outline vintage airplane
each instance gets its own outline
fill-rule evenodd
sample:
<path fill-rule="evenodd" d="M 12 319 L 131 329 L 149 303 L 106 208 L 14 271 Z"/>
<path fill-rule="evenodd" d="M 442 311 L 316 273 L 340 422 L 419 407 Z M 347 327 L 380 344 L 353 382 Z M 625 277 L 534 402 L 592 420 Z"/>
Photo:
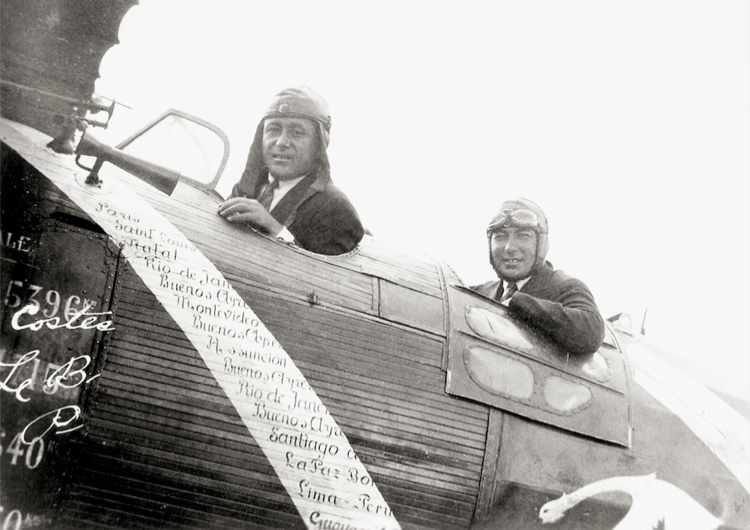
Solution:
<path fill-rule="evenodd" d="M 468 290 L 448 265 L 425 256 L 403 254 L 368 236 L 354 252 L 339 256 L 320 256 L 227 223 L 216 214 L 218 183 L 230 144 L 218 128 L 182 112 L 169 111 L 113 149 L 94 139 L 91 112 L 113 113 L 114 106 L 90 101 L 96 68 L 132 1 L 27 3 L 3 1 L 2 227 L 1 470 L 0 519 L 3 528 L 405 528 L 746 529 L 750 523 L 750 471 L 746 419 L 709 391 L 651 355 L 633 335 L 609 325 L 604 345 L 591 357 L 572 356 L 497 304 Z M 88 68 L 74 83 L 46 72 L 62 56 Z"/>

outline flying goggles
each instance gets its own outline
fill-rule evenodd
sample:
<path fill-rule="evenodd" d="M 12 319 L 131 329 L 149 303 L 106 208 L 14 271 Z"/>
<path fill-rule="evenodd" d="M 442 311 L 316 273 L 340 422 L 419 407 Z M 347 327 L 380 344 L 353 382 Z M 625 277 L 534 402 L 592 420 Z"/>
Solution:
<path fill-rule="evenodd" d="M 500 228 L 513 226 L 520 227 L 527 227 L 539 229 L 541 225 L 538 215 L 532 211 L 527 209 L 520 209 L 516 210 L 508 209 L 502 211 L 502 215 L 495 221 L 490 224 L 487 229 L 488 234 Z"/>

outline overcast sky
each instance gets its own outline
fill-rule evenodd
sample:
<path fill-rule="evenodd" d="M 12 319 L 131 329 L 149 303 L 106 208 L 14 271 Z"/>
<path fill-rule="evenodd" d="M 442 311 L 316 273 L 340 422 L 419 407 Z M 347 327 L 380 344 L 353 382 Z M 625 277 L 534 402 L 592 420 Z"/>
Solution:
<path fill-rule="evenodd" d="M 106 54 L 96 91 L 133 108 L 116 110 L 108 136 L 123 139 L 135 126 L 172 107 L 198 115 L 224 128 L 232 142 L 232 159 L 220 190 L 227 191 L 239 176 L 258 118 L 276 92 L 289 85 L 305 84 L 319 91 L 329 103 L 333 125 L 329 153 L 334 181 L 350 196 L 367 227 L 381 240 L 444 260 L 469 284 L 491 279 L 484 232 L 487 221 L 504 199 L 522 195 L 538 202 L 550 218 L 551 236 L 550 261 L 589 284 L 605 317 L 627 310 L 639 319 L 648 306 L 647 339 L 678 354 L 732 393 L 750 397 L 750 4 L 745 0 L 707 1 L 415 1 L 288 0 L 283 2 L 143 0 L 124 17 L 119 44 Z"/>

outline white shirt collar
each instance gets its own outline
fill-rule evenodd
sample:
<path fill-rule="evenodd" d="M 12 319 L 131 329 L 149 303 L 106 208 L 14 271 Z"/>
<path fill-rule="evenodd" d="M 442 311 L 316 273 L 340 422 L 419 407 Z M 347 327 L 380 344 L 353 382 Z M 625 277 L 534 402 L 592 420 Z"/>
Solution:
<path fill-rule="evenodd" d="M 274 192 L 272 201 L 269 208 L 269 211 L 273 209 L 284 196 L 296 185 L 303 179 L 304 179 L 306 175 L 304 175 L 295 179 L 285 180 L 279 180 L 277 189 Z M 276 181 L 275 177 L 269 174 L 268 178 L 270 182 Z"/>
<path fill-rule="evenodd" d="M 525 284 L 531 279 L 531 276 L 522 279 L 515 282 L 518 290 L 520 291 Z M 507 290 L 509 282 L 503 280 L 503 287 L 504 291 Z"/>

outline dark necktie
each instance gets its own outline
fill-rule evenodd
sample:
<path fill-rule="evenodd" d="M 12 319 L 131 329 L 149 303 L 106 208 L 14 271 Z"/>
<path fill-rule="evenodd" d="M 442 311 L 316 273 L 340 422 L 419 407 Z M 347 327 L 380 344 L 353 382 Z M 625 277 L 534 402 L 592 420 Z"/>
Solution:
<path fill-rule="evenodd" d="M 507 287 L 504 291 L 499 301 L 502 303 L 507 301 L 518 291 L 517 286 L 515 282 L 509 282 Z"/>
<path fill-rule="evenodd" d="M 275 179 L 271 182 L 269 178 L 269 181 L 263 188 L 257 200 L 267 211 L 270 211 L 270 206 L 272 202 L 274 193 L 279 185 L 279 181 Z"/>

